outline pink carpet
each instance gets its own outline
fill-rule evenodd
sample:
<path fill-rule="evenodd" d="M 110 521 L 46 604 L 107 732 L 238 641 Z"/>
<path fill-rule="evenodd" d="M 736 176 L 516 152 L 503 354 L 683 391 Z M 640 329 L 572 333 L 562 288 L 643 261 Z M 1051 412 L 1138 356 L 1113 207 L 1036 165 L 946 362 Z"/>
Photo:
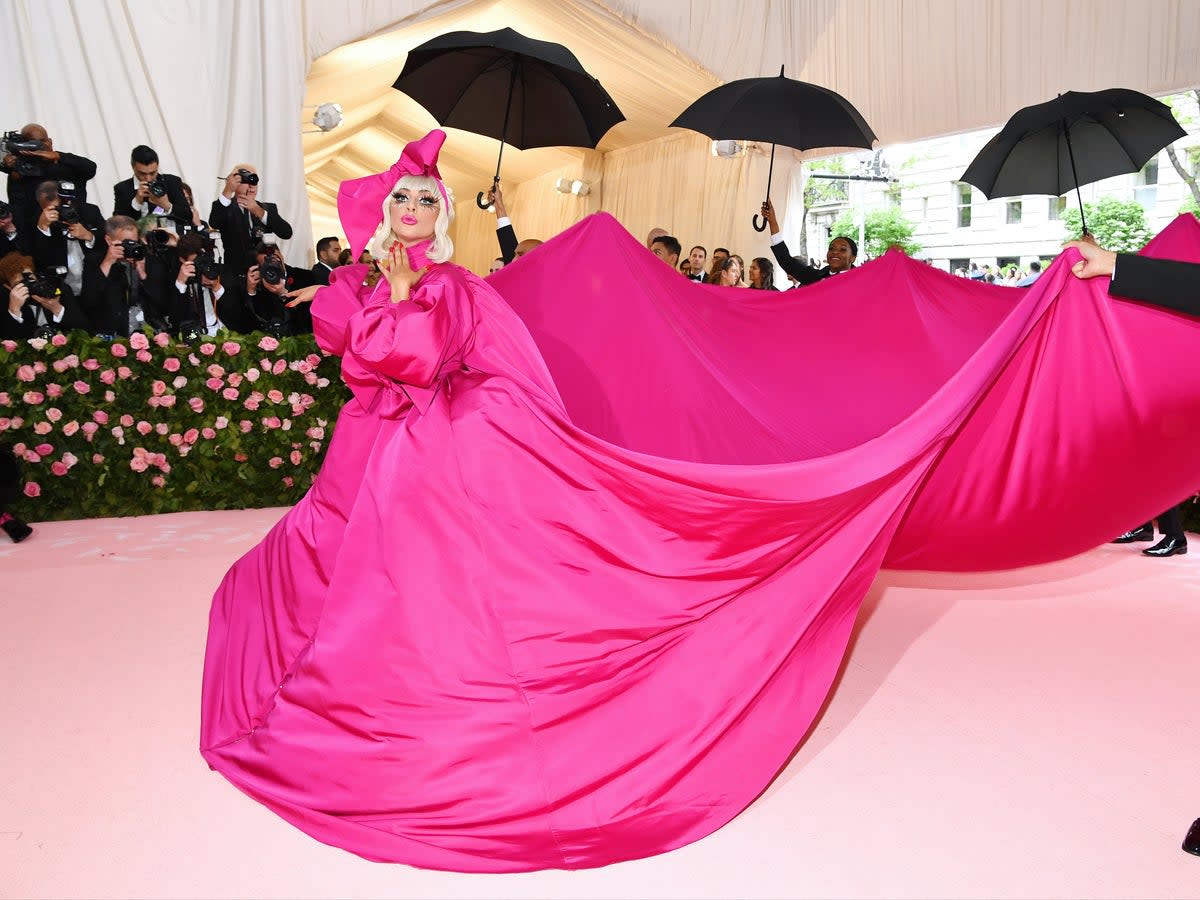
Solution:
<path fill-rule="evenodd" d="M 1132 547 L 1106 545 L 1064 562 L 1006 573 L 967 575 L 884 572 L 869 597 L 831 700 L 807 741 L 761 799 L 717 834 L 670 854 L 596 870 L 499 876 L 459 875 L 369 863 L 306 837 L 208 771 L 197 751 L 199 682 L 210 596 L 225 568 L 282 515 L 276 509 L 43 524 L 25 544 L 0 543 L 0 723 L 0 897 L 1196 897 L 1200 892 L 1200 860 L 1178 849 L 1187 827 L 1200 813 L 1200 709 L 1194 695 L 1200 639 L 1200 538 L 1191 556 L 1150 561 Z"/>

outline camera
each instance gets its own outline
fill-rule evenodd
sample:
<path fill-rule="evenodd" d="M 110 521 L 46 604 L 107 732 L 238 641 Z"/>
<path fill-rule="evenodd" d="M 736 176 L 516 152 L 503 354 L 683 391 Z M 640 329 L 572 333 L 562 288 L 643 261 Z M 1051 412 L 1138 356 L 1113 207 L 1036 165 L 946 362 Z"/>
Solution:
<path fill-rule="evenodd" d="M 81 219 L 81 214 L 77 204 L 77 199 L 74 182 L 60 181 L 58 185 L 58 192 L 59 204 L 58 208 L 59 216 L 58 221 L 63 226 L 68 226 L 79 223 Z"/>
<path fill-rule="evenodd" d="M 44 177 L 46 170 L 44 166 L 38 159 L 21 156 L 22 152 L 44 150 L 43 141 L 28 138 L 22 135 L 20 131 L 8 131 L 3 134 L 2 145 L 4 154 L 13 154 L 16 158 L 11 170 L 22 177 L 33 178 Z"/>
<path fill-rule="evenodd" d="M 0 219 L 8 217 L 12 211 L 10 204 L 0 200 Z"/>
<path fill-rule="evenodd" d="M 281 283 L 286 276 L 286 268 L 282 260 L 277 256 L 273 254 L 266 257 L 260 265 L 259 268 L 260 277 L 264 283 L 272 285 L 277 285 Z"/>
<path fill-rule="evenodd" d="M 259 184 L 259 178 L 258 174 L 244 168 L 239 168 L 236 173 L 239 177 L 241 183 L 253 186 Z"/>
<path fill-rule="evenodd" d="M 59 290 L 60 277 L 57 270 L 45 270 L 36 275 L 27 272 L 22 274 L 21 281 L 28 289 L 31 298 L 36 296 L 48 299 L 53 298 Z"/>
<path fill-rule="evenodd" d="M 161 175 L 156 175 L 154 179 L 146 184 L 146 186 L 150 194 L 156 197 L 162 197 L 166 195 L 168 191 L 167 184 Z"/>
<path fill-rule="evenodd" d="M 171 233 L 167 230 L 162 228 L 155 228 L 146 232 L 145 239 L 150 252 L 156 256 L 162 255 L 170 246 Z"/>
<path fill-rule="evenodd" d="M 147 259 L 148 246 L 135 239 L 124 239 L 120 243 L 124 253 L 124 259 L 131 262 Z"/>
<path fill-rule="evenodd" d="M 220 277 L 221 273 L 221 264 L 217 261 L 213 251 L 207 249 L 195 257 L 194 263 L 197 276 L 205 279 L 214 280 Z"/>
<path fill-rule="evenodd" d="M 3 136 L 3 149 L 6 154 L 18 154 L 24 151 L 37 151 L 45 149 L 42 141 L 29 138 L 25 136 L 19 131 L 6 131 Z"/>
<path fill-rule="evenodd" d="M 288 336 L 289 330 L 286 320 L 281 319 L 273 319 L 262 325 L 262 330 L 267 334 L 278 339 Z"/>

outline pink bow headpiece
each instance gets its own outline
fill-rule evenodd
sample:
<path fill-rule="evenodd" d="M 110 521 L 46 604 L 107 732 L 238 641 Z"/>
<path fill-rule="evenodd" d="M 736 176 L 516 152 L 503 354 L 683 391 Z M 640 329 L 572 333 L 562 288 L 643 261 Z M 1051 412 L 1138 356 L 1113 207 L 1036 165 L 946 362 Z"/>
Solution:
<path fill-rule="evenodd" d="M 402 174 L 432 176 L 436 179 L 444 202 L 448 204 L 448 197 L 437 167 L 437 157 L 446 137 L 445 131 L 434 129 L 421 139 L 408 143 L 397 161 L 387 171 L 343 182 L 339 188 L 337 205 L 340 220 L 350 245 L 353 259 L 357 259 L 380 225 L 381 209 L 385 198 Z"/>

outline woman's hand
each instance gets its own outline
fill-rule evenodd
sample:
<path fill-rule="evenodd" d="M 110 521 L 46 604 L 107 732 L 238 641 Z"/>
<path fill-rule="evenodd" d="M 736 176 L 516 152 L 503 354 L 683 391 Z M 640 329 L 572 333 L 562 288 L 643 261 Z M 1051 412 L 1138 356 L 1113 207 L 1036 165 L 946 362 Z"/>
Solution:
<path fill-rule="evenodd" d="M 392 246 L 389 256 L 378 261 L 378 266 L 389 282 L 392 303 L 399 303 L 408 300 L 412 288 L 428 270 L 428 266 L 416 271 L 412 269 L 407 253 L 397 240 Z"/>
<path fill-rule="evenodd" d="M 284 296 L 292 299 L 284 305 L 290 309 L 299 305 L 299 304 L 311 301 L 322 285 L 311 285 L 301 288 L 286 292 Z"/>

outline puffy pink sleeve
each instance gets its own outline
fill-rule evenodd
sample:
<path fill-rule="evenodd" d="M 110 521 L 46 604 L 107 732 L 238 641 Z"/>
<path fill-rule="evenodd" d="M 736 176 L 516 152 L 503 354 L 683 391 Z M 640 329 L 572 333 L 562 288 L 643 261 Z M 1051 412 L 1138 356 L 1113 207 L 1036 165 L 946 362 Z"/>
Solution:
<path fill-rule="evenodd" d="M 369 266 L 356 264 L 336 268 L 331 272 L 329 285 L 320 288 L 313 299 L 311 310 L 316 341 L 320 347 L 330 353 L 340 356 L 344 354 L 347 326 L 351 317 L 360 311 L 374 289 L 363 285 Z M 379 290 L 386 294 L 386 285 Z"/>

